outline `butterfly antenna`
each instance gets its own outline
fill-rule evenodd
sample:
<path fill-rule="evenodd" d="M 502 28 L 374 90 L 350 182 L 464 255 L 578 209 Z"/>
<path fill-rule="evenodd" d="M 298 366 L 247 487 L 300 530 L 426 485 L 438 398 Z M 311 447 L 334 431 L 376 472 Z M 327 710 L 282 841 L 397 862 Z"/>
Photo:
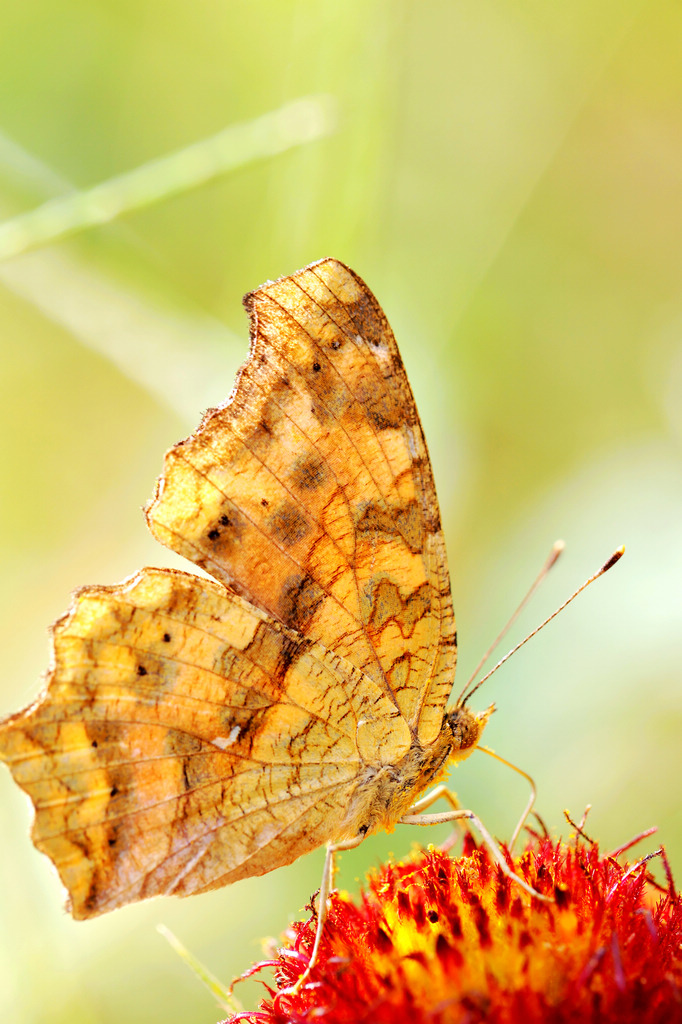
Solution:
<path fill-rule="evenodd" d="M 554 565 L 565 548 L 564 540 L 556 540 L 540 572 L 516 609 L 503 628 L 483 655 L 460 694 L 458 700 L 458 704 L 462 703 L 467 690 L 478 675 L 482 667 L 510 629 L 541 583 Z"/>
<path fill-rule="evenodd" d="M 619 547 L 601 567 L 598 571 L 591 576 L 566 600 L 548 617 L 537 627 L 513 648 L 459 701 L 463 706 L 483 684 L 495 672 L 515 653 L 559 614 L 563 610 L 588 586 L 614 566 L 620 559 L 624 553 L 624 547 Z"/>

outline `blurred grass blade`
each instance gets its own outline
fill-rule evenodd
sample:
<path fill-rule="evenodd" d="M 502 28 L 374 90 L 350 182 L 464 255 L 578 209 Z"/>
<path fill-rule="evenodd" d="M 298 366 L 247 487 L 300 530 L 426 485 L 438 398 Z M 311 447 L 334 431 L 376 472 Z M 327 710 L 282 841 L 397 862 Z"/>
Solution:
<path fill-rule="evenodd" d="M 244 358 L 248 343 L 210 315 L 183 307 L 179 302 L 173 307 L 157 298 L 142 295 L 64 252 L 47 250 L 29 253 L 0 265 L 0 284 L 31 304 L 53 322 L 59 324 L 82 343 L 108 360 L 160 403 L 183 417 L 188 427 L 195 424 L 198 411 L 213 406 L 224 399 L 238 362 Z"/>
<path fill-rule="evenodd" d="M 58 195 L 75 190 L 73 185 L 38 158 L 26 150 L 13 139 L 0 130 L 0 181 L 3 193 L 8 187 L 23 195 L 31 192 L 42 200 L 46 200 L 47 196 Z"/>
<path fill-rule="evenodd" d="M 63 327 L 71 336 L 115 365 L 123 374 L 185 420 L 188 427 L 195 426 L 198 410 L 213 406 L 224 399 L 226 383 L 233 379 L 236 361 L 244 357 L 245 339 L 176 291 L 164 294 L 163 277 L 151 291 L 144 291 L 131 280 L 120 281 L 108 270 L 97 266 L 97 251 L 90 251 L 86 261 L 74 250 L 48 248 L 27 253 L 0 263 L 0 284 L 39 311 L 48 320 Z M 41 160 L 0 131 L 0 219 L 10 217 L 5 192 L 32 193 L 41 197 L 73 191 L 73 186 Z M 108 229 L 122 236 L 129 247 L 142 248 L 133 229 L 118 223 Z M 14 339 L 12 330 L 4 338 L 11 345 Z"/>
<path fill-rule="evenodd" d="M 169 943 L 174 950 L 204 986 L 208 988 L 222 1010 L 232 1014 L 239 1013 L 243 1008 L 239 1002 L 223 984 L 192 954 L 186 948 L 174 934 L 164 924 L 159 924 L 156 929 Z"/>
<path fill-rule="evenodd" d="M 105 224 L 126 213 L 160 201 L 203 184 L 218 176 L 257 160 L 276 155 L 289 149 L 324 137 L 334 130 L 336 119 L 333 99 L 325 94 L 300 98 L 251 121 L 231 125 L 216 134 L 168 155 L 148 162 L 89 189 L 53 198 L 31 211 L 0 224 L 0 259 L 6 259 L 36 247 L 94 226 Z"/>

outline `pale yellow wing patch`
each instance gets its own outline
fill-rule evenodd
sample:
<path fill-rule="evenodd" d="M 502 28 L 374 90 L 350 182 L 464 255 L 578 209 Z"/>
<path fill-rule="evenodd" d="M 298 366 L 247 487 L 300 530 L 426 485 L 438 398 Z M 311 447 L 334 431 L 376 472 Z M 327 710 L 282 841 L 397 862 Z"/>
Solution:
<path fill-rule="evenodd" d="M 196 434 L 170 451 L 147 520 L 158 539 L 196 563 L 282 623 L 330 648 L 371 677 L 387 694 L 424 745 L 438 736 L 455 669 L 456 641 L 446 557 L 429 460 L 415 405 L 392 332 L 375 298 L 360 279 L 336 260 L 327 260 L 257 290 L 245 300 L 252 317 L 252 350 L 227 404 L 208 413 Z"/>
<path fill-rule="evenodd" d="M 44 697 L 31 707 L 0 724 L 0 754 L 35 804 L 34 843 L 53 860 L 71 896 L 72 914 L 82 919 L 155 894 L 199 892 L 285 864 L 327 840 L 341 838 L 344 815 L 361 772 L 371 765 L 392 764 L 408 751 L 411 733 L 391 701 L 367 676 L 335 654 L 268 619 L 265 614 L 215 583 L 168 570 L 145 570 L 121 585 L 80 590 L 70 613 L 54 627 L 55 662 Z"/>

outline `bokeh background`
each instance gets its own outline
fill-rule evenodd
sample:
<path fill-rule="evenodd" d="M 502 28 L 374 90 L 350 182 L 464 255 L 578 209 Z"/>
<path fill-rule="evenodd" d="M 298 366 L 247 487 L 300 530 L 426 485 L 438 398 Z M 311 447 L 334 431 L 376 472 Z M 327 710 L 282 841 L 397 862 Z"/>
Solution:
<path fill-rule="evenodd" d="M 151 495 L 165 449 L 194 428 L 203 409 L 225 397 L 248 348 L 242 293 L 328 254 L 356 268 L 377 294 L 399 339 L 430 447 L 446 531 L 459 624 L 462 682 L 512 610 L 557 537 L 567 540 L 567 552 L 511 637 L 534 625 L 623 542 L 627 557 L 488 683 L 480 701 L 498 703 L 486 741 L 537 778 L 540 810 L 548 826 L 569 836 L 564 807 L 578 819 L 589 802 L 588 829 L 609 849 L 654 824 L 661 828 L 642 853 L 664 841 L 678 877 L 682 871 L 682 816 L 680 812 L 682 499 L 682 10 L 676 2 L 496 0 L 198 0 L 27 0 L 0 5 L 0 216 L 9 220 L 65 195 L 68 200 L 0 230 L 0 483 L 0 713 L 32 700 L 48 660 L 47 625 L 65 610 L 76 585 L 115 582 L 144 564 L 181 565 L 147 535 L 140 508 Z M 0 1017 L 16 1024 L 211 1023 L 223 1015 L 155 929 L 162 921 L 223 980 L 258 959 L 262 937 L 279 934 L 319 885 L 321 853 L 272 874 L 190 901 L 160 900 L 79 925 L 65 916 L 57 877 L 28 841 L 28 803 L 3 770 L 0 780 Z M 499 836 L 508 836 L 527 796 L 522 780 L 480 754 L 454 773 L 453 786 Z M 343 856 L 340 882 L 353 890 L 368 867 L 433 835 L 403 828 Z M 93 187 L 169 155 L 172 159 L 145 172 L 147 206 L 126 200 L 127 177 L 105 188 L 106 202 L 92 211 Z M 225 167 L 213 162 L 211 137 L 240 122 L 245 126 L 224 142 Z M 260 988 L 243 985 L 243 1000 L 253 1007 Z M 190 188 L 196 154 L 202 182 Z"/>

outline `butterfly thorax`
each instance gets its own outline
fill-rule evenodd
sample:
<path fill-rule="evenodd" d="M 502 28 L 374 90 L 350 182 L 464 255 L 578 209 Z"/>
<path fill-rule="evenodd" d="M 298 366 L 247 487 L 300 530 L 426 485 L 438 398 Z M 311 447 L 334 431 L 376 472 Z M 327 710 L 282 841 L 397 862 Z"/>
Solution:
<path fill-rule="evenodd" d="M 350 803 L 343 825 L 343 831 L 335 839 L 350 838 L 360 834 L 365 835 L 381 830 L 392 831 L 399 819 L 406 814 L 423 793 L 442 778 L 451 763 L 461 761 L 470 755 L 477 745 L 488 718 L 494 709 L 492 705 L 484 712 L 476 713 L 461 705 L 446 710 L 440 732 L 431 744 L 424 745 L 416 738 L 403 758 L 394 765 L 368 766 L 359 782 Z"/>

